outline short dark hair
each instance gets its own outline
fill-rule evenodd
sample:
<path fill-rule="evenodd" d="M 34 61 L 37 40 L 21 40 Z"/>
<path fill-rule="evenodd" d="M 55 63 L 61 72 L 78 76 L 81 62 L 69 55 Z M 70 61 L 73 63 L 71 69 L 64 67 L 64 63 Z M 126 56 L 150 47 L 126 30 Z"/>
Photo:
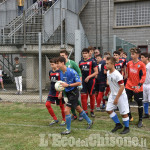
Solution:
<path fill-rule="evenodd" d="M 67 52 L 68 51 L 64 49 L 59 52 L 61 53 L 66 53 L 64 54 L 68 56 L 70 54 Z"/>
<path fill-rule="evenodd" d="M 96 57 L 101 57 L 102 59 L 102 55 L 101 54 L 97 54 L 99 55 L 96 55 Z"/>
<path fill-rule="evenodd" d="M 125 52 L 122 53 L 127 56 L 127 53 Z"/>
<path fill-rule="evenodd" d="M 91 50 L 95 50 L 95 48 L 91 46 L 88 47 L 89 51 Z"/>
<path fill-rule="evenodd" d="M 120 51 L 115 51 L 114 50 L 113 55 L 116 54 L 120 55 Z"/>
<path fill-rule="evenodd" d="M 123 48 L 119 48 L 118 50 L 120 53 L 124 51 Z"/>
<path fill-rule="evenodd" d="M 110 56 L 112 55 L 108 52 L 104 52 L 104 55 L 110 55 Z"/>
<path fill-rule="evenodd" d="M 15 61 L 19 60 L 19 57 L 15 57 L 14 60 L 17 60 Z"/>
<path fill-rule="evenodd" d="M 114 64 L 115 66 L 116 60 L 114 57 L 107 57 L 107 59 L 105 60 L 109 61 L 110 60 L 112 64 Z"/>
<path fill-rule="evenodd" d="M 53 58 L 49 60 L 51 64 L 52 63 L 55 63 L 56 65 L 57 58 Z"/>
<path fill-rule="evenodd" d="M 139 48 L 133 47 L 135 48 L 131 48 L 130 51 L 131 52 L 138 54 L 142 53 L 141 52 Z"/>
<path fill-rule="evenodd" d="M 88 48 L 84 48 L 82 51 L 82 53 L 85 52 L 89 53 L 89 49 Z"/>
<path fill-rule="evenodd" d="M 143 57 L 147 58 L 149 57 L 148 53 L 144 52 L 146 53 L 141 53 L 141 56 L 145 56 Z"/>
<path fill-rule="evenodd" d="M 56 59 L 56 63 L 61 62 L 62 63 L 63 61 L 65 65 L 66 62 L 66 59 L 63 57 L 59 57 Z"/>

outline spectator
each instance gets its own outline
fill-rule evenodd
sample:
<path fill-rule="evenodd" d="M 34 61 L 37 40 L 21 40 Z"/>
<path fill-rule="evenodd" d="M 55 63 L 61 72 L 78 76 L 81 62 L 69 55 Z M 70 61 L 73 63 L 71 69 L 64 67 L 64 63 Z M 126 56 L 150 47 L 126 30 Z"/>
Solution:
<path fill-rule="evenodd" d="M 24 0 L 17 0 L 18 4 L 18 16 L 20 16 L 23 12 L 24 4 Z"/>
<path fill-rule="evenodd" d="M 2 71 L 3 73 L 2 66 L 0 64 L 0 80 L 1 86 L 3 91 L 5 91 L 3 81 L 2 75 L 3 77 Z"/>
<path fill-rule="evenodd" d="M 52 0 L 48 0 L 48 4 L 50 8 L 51 7 L 53 3 Z"/>
<path fill-rule="evenodd" d="M 15 59 L 15 65 L 14 63 L 13 70 L 15 79 L 17 91 L 16 93 L 17 95 L 21 95 L 22 93 L 22 74 L 23 68 L 22 63 L 19 62 L 19 58 L 18 57 L 15 57 L 14 61 Z"/>

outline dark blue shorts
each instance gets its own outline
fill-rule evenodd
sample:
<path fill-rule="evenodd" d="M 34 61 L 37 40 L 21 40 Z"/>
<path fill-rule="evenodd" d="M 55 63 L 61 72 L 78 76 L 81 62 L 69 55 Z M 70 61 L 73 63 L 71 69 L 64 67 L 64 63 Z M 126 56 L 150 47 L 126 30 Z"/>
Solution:
<path fill-rule="evenodd" d="M 60 99 L 57 98 L 59 97 L 55 97 L 49 96 L 47 97 L 47 101 L 49 101 L 53 104 L 57 103 L 56 104 L 56 105 L 60 105 L 60 100 L 61 102 L 61 104 L 65 104 L 64 98 Z"/>
<path fill-rule="evenodd" d="M 104 84 L 96 83 L 95 86 L 95 92 L 104 92 L 106 87 L 106 84 Z"/>
<path fill-rule="evenodd" d="M 82 87 L 81 93 L 87 93 L 91 95 L 95 93 L 95 77 L 94 79 L 90 79 L 87 83 L 84 81 L 85 79 L 82 80 L 82 84 L 83 88 Z"/>

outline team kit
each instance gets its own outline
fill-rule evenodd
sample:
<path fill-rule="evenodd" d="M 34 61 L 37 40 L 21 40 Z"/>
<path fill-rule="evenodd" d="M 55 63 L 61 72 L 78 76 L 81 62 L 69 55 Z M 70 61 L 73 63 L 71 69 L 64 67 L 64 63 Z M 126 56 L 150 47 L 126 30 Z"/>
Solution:
<path fill-rule="evenodd" d="M 46 103 L 46 107 L 48 111 L 52 118 L 52 120 L 49 125 L 54 127 L 57 123 L 61 126 L 66 126 L 66 129 L 60 134 L 66 135 L 71 133 L 71 121 L 76 120 L 78 115 L 78 120 L 81 121 L 85 119 L 87 123 L 87 130 L 92 128 L 94 125 L 94 121 L 90 118 L 96 118 L 94 111 L 106 111 L 109 115 L 115 125 L 111 132 L 115 132 L 121 129 L 120 134 L 126 134 L 130 132 L 129 125 L 134 119 L 131 112 L 130 106 L 130 102 L 133 98 L 137 104 L 138 114 L 138 122 L 137 127 L 140 128 L 144 125 L 142 121 L 145 118 L 149 118 L 149 112 L 150 92 L 149 94 L 150 86 L 150 66 L 149 57 L 148 53 L 141 53 L 140 49 L 136 48 L 131 48 L 130 51 L 131 56 L 130 61 L 127 61 L 127 53 L 125 53 L 121 47 L 119 50 L 113 52 L 113 57 L 109 52 L 105 52 L 103 56 L 96 50 L 91 46 L 82 50 L 82 56 L 79 64 L 68 58 L 68 53 L 65 49 L 60 51 L 60 57 L 50 59 L 50 63 L 51 69 L 49 72 L 50 84 L 50 90 L 47 99 Z M 52 107 L 52 104 L 55 104 L 59 106 L 61 111 L 62 119 L 60 123 Z M 122 118 L 122 121 L 119 120 L 117 110 Z M 88 105 L 88 98 L 89 100 L 89 108 Z"/>

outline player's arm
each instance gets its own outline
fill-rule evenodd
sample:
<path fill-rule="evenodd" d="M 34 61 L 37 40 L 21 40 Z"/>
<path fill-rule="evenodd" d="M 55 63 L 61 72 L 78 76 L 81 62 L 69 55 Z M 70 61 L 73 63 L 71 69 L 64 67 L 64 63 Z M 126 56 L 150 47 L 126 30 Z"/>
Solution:
<path fill-rule="evenodd" d="M 120 87 L 120 88 L 116 97 L 114 101 L 114 105 L 117 105 L 119 100 L 119 98 L 121 95 L 124 89 L 124 84 L 123 80 L 119 80 L 121 81 L 118 81 L 118 83 Z"/>
<path fill-rule="evenodd" d="M 95 77 L 98 73 L 98 68 L 96 67 L 92 70 L 94 70 L 94 73 L 88 76 L 87 77 L 85 80 L 85 82 L 88 82 L 90 78 Z"/>
<path fill-rule="evenodd" d="M 128 68 L 129 70 L 129 64 L 127 64 L 125 71 L 124 79 L 127 79 L 128 77 L 128 72 L 129 74 Z"/>
<path fill-rule="evenodd" d="M 73 65 L 73 69 L 77 72 L 80 78 L 82 77 L 81 71 L 79 67 L 76 62 L 72 61 Z"/>

